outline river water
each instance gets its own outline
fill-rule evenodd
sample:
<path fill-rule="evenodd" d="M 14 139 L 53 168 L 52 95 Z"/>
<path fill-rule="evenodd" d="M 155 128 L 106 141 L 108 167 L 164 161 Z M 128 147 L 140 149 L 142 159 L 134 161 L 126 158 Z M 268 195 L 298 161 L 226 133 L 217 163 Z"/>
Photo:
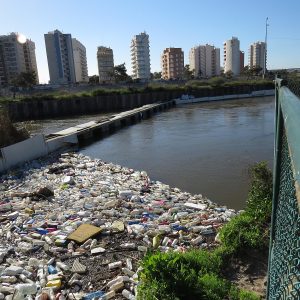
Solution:
<path fill-rule="evenodd" d="M 103 139 L 81 149 L 81 153 L 135 169 L 146 170 L 152 180 L 158 180 L 170 185 L 192 193 L 201 194 L 218 203 L 236 209 L 244 208 L 249 186 L 248 168 L 253 164 L 262 161 L 267 161 L 271 168 L 273 156 L 274 120 L 274 97 L 259 98 L 206 103 L 200 103 L 176 107 L 156 115 L 133 126 L 126 127 Z"/>

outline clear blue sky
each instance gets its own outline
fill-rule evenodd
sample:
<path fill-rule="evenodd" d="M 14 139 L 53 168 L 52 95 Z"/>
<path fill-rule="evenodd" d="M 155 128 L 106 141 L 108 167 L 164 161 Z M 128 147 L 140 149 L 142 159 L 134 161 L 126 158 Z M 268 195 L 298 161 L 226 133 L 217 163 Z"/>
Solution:
<path fill-rule="evenodd" d="M 222 43 L 233 36 L 239 37 L 241 50 L 245 52 L 245 65 L 248 60 L 248 49 L 250 44 L 256 41 L 264 41 L 265 35 L 265 19 L 269 16 L 268 61 L 268 69 L 300 67 L 300 0 L 254 0 L 250 1 L 240 0 L 216 0 L 212 1 L 194 0 L 61 0 L 0 0 L 1 13 L 0 18 L 0 35 L 12 32 L 21 32 L 36 43 L 36 50 L 39 75 L 41 82 L 47 82 L 49 77 L 44 38 L 44 34 L 55 29 L 71 34 L 86 46 L 89 75 L 97 74 L 97 62 L 96 57 L 97 45 L 109 46 L 113 49 L 115 64 L 125 63 L 129 74 L 131 73 L 130 54 L 130 42 L 133 35 L 146 31 L 150 37 L 151 72 L 160 71 L 160 55 L 165 47 L 182 47 L 185 54 L 185 63 L 188 63 L 188 50 L 195 45 L 208 43 L 220 48 L 222 57 Z"/>

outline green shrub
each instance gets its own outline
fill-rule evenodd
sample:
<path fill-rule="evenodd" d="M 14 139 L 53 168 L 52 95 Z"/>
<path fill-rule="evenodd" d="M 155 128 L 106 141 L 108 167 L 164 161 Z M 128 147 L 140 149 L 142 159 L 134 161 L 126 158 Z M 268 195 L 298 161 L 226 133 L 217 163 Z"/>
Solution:
<path fill-rule="evenodd" d="M 164 253 L 148 253 L 142 261 L 143 270 L 140 275 L 141 283 L 139 287 L 138 299 L 148 300 L 153 299 L 172 299 L 176 300 L 187 299 L 194 299 L 217 300 L 227 299 L 234 300 L 257 300 L 261 299 L 255 293 L 239 289 L 228 281 L 223 278 L 221 274 L 225 266 L 233 255 L 238 255 L 246 249 L 266 249 L 269 243 L 268 234 L 268 229 L 271 213 L 272 191 L 272 175 L 266 163 L 260 163 L 251 168 L 250 172 L 251 180 L 251 187 L 249 193 L 245 211 L 235 217 L 220 230 L 220 237 L 222 244 L 211 252 L 204 250 L 191 250 L 184 253 L 176 253 L 172 252 Z"/>
<path fill-rule="evenodd" d="M 234 218 L 220 230 L 220 238 L 225 247 L 231 250 L 231 252 L 236 252 L 244 249 L 253 248 L 262 249 L 268 247 L 269 239 L 269 225 L 271 217 L 272 205 L 272 174 L 265 162 L 261 162 L 250 169 L 251 181 L 251 187 L 249 193 L 245 211 Z"/>
<path fill-rule="evenodd" d="M 230 290 L 231 284 L 227 281 L 214 274 L 206 274 L 201 277 L 199 277 L 199 282 L 198 280 L 201 289 L 202 289 L 204 295 L 203 299 L 216 300 L 221 300 L 226 299 L 228 295 Z"/>
<path fill-rule="evenodd" d="M 262 298 L 253 292 L 241 289 L 238 289 L 238 288 L 232 285 L 230 290 L 229 293 L 229 299 L 232 300 L 259 300 Z"/>
<path fill-rule="evenodd" d="M 28 138 L 29 138 L 29 133 L 24 128 L 20 129 L 18 129 L 14 126 L 9 117 L 7 112 L 2 110 L 0 110 L 0 147 L 4 147 L 24 140 Z"/>
<path fill-rule="evenodd" d="M 260 299 L 253 293 L 238 289 L 228 281 L 224 279 L 220 276 L 222 259 L 220 251 L 193 250 L 183 253 L 173 253 L 175 252 L 164 253 L 156 252 L 145 256 L 142 263 L 143 269 L 140 275 L 141 283 L 138 288 L 138 299 L 142 300 L 163 299 L 169 300 L 170 299 L 178 300 L 191 299 L 219 300 L 228 299 L 235 300 L 244 299 L 251 299 L 255 300 Z"/>
<path fill-rule="evenodd" d="M 268 167 L 266 162 L 263 162 L 256 165 L 250 169 L 251 185 L 250 190 L 248 194 L 248 198 L 246 207 L 246 211 L 256 220 L 262 222 L 269 222 L 271 214 L 272 208 L 272 174 Z"/>
<path fill-rule="evenodd" d="M 92 91 L 92 96 L 94 96 L 105 95 L 107 92 L 107 90 L 103 89 L 99 89 Z"/>
<path fill-rule="evenodd" d="M 225 79 L 221 77 L 215 77 L 210 79 L 209 78 L 208 82 L 211 86 L 215 87 L 219 87 L 223 85 L 224 85 L 225 81 Z"/>
<path fill-rule="evenodd" d="M 228 250 L 233 253 L 246 248 L 261 248 L 264 244 L 264 238 L 261 234 L 260 227 L 256 224 L 251 216 L 245 212 L 235 217 L 221 229 L 220 234 L 221 241 Z"/>

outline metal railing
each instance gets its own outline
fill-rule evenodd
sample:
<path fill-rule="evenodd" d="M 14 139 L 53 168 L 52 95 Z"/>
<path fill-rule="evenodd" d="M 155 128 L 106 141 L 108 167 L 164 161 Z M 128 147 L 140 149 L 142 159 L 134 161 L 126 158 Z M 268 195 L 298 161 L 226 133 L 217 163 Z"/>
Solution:
<path fill-rule="evenodd" d="M 275 116 L 275 141 L 274 164 L 273 201 L 271 231 L 269 256 L 267 298 L 268 300 L 279 299 L 300 299 L 300 219 L 299 215 L 300 207 L 300 97 L 300 84 L 287 80 L 275 79 L 276 97 Z"/>

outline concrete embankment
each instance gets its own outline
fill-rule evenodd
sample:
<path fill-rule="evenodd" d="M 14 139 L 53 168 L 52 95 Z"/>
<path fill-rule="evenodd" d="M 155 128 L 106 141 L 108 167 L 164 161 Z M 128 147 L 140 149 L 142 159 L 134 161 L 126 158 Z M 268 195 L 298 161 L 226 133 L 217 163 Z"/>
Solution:
<path fill-rule="evenodd" d="M 203 97 L 221 97 L 229 95 L 250 94 L 254 91 L 273 89 L 272 85 L 245 85 L 225 87 L 219 87 L 209 88 L 205 87 L 195 89 L 191 88 L 185 91 L 181 90 L 174 90 L 156 91 L 132 94 L 127 94 L 119 95 L 115 94 L 107 95 L 102 95 L 91 97 L 82 97 L 55 99 L 45 99 L 41 98 L 35 99 L 27 99 L 22 101 L 10 102 L 6 104 L 9 115 L 13 121 L 20 121 L 41 119 L 88 114 L 122 111 L 140 107 L 144 105 L 158 102 L 169 101 L 178 98 L 183 94 L 188 94 L 192 95 L 196 98 Z"/>
<path fill-rule="evenodd" d="M 0 173 L 17 165 L 49 154 L 62 148 L 78 144 L 83 141 L 100 138 L 105 134 L 112 132 L 120 128 L 133 124 L 138 121 L 151 117 L 151 115 L 158 112 L 169 108 L 175 105 L 175 101 L 165 102 L 145 105 L 110 117 L 104 120 L 98 121 L 97 120 L 82 124 L 57 132 L 45 137 L 44 135 L 40 134 L 18 143 L 0 149 Z"/>
<path fill-rule="evenodd" d="M 138 94 L 110 95 L 104 95 L 93 97 L 78 97 L 71 99 L 56 99 L 58 100 L 50 99 L 51 100 L 36 99 L 17 102 L 11 102 L 6 105 L 9 115 L 13 121 L 18 121 L 33 120 L 40 119 L 79 115 L 100 113 L 109 112 L 115 112 L 129 110 L 149 104 L 167 101 L 179 97 L 182 93 L 176 92 L 163 92 Z"/>

